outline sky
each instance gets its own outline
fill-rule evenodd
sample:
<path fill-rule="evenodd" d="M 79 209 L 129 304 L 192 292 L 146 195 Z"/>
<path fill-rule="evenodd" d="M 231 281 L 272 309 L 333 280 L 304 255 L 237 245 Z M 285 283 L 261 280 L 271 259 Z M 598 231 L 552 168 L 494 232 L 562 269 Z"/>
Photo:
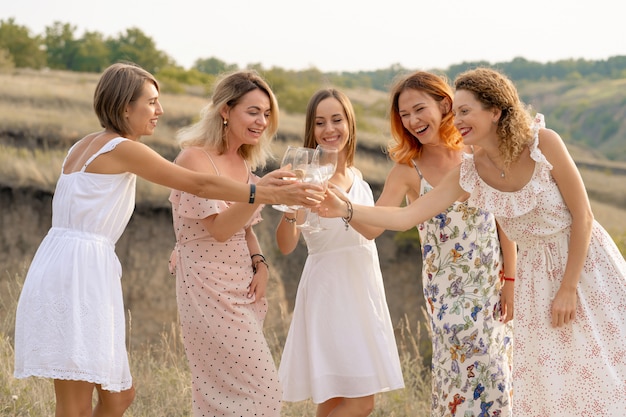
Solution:
<path fill-rule="evenodd" d="M 622 10 L 617 10 L 615 0 L 597 0 L 590 2 L 563 0 L 310 0 L 203 0 L 107 0 L 95 2 L 91 0 L 5 0 L 0 9 L 0 20 L 15 19 L 16 24 L 28 27 L 32 34 L 45 35 L 45 27 L 57 22 L 68 23 L 76 28 L 75 35 L 79 39 L 85 31 L 99 32 L 108 37 L 115 37 L 131 28 L 137 28 L 155 41 L 156 48 L 165 52 L 184 68 L 189 69 L 197 59 L 216 58 L 243 68 L 250 64 L 261 64 L 263 68 L 279 67 L 288 70 L 318 69 L 323 72 L 352 72 L 385 69 L 398 64 L 407 69 L 445 69 L 449 66 L 469 61 L 506 62 L 518 57 L 543 63 L 567 59 L 603 60 L 613 56 L 626 55 L 626 34 Z"/>

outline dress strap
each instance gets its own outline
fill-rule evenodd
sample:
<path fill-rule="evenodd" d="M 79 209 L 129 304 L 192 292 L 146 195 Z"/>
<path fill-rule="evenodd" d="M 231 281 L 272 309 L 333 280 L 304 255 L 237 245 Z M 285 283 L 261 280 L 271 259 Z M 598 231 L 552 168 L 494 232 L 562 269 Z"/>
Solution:
<path fill-rule="evenodd" d="M 97 157 L 102 154 L 112 151 L 118 144 L 129 139 L 121 137 L 117 137 L 112 139 L 104 145 L 95 153 L 90 157 L 87 160 L 81 169 L 81 172 L 84 172 L 89 164 Z"/>
<path fill-rule="evenodd" d="M 220 176 L 221 175 L 216 165 L 208 152 L 203 148 L 202 149 L 202 150 L 205 154 L 211 163 L 216 173 L 216 175 Z M 247 178 L 248 184 L 250 181 L 250 175 L 251 171 L 248 166 L 247 162 L 244 158 L 243 162 L 245 167 L 248 174 L 248 180 Z"/>
<path fill-rule="evenodd" d="M 423 174 L 421 172 L 415 160 L 412 159 L 411 162 L 420 178 L 420 180 L 424 180 Z"/>

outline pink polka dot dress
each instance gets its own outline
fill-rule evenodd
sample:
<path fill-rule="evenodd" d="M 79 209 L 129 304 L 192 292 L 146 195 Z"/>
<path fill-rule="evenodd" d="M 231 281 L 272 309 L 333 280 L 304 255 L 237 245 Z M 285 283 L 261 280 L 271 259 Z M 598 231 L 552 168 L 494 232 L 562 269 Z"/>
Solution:
<path fill-rule="evenodd" d="M 229 208 L 229 202 L 204 199 L 187 193 L 174 190 L 170 196 L 177 244 L 171 258 L 176 272 L 177 301 L 184 345 L 192 376 L 193 417 L 250 416 L 279 417 L 282 393 L 275 364 L 263 332 L 263 324 L 267 309 L 267 299 L 256 300 L 247 298 L 248 287 L 253 277 L 250 255 L 243 228 L 225 242 L 217 242 L 202 225 L 200 220 Z M 250 227 L 261 221 L 260 206 L 246 226 Z M 250 181 L 255 181 L 256 177 L 251 174 Z"/>
<path fill-rule="evenodd" d="M 577 290 L 578 298 L 576 317 L 573 323 L 557 328 L 551 326 L 551 303 L 560 286 L 568 256 L 568 245 L 572 220 L 571 215 L 551 174 L 552 166 L 538 148 L 538 129 L 543 126 L 543 116 L 538 115 L 535 131 L 535 140 L 531 148 L 531 156 L 535 163 L 535 171 L 528 184 L 517 192 L 501 192 L 490 187 L 478 175 L 471 154 L 464 160 L 461 167 L 461 186 L 472 194 L 469 203 L 486 209 L 494 214 L 508 237 L 516 241 L 518 246 L 517 279 L 515 285 L 515 307 L 513 378 L 513 414 L 517 417 L 573 417 L 585 416 L 624 417 L 626 401 L 626 262 L 608 233 L 595 221 L 590 243 Z"/>

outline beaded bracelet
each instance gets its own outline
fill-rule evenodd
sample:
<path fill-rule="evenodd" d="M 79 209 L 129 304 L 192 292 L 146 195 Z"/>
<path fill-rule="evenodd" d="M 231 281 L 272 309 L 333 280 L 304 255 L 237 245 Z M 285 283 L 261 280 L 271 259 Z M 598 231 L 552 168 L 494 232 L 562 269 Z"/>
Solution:
<path fill-rule="evenodd" d="M 266 259 L 264 255 L 259 253 L 255 253 L 255 254 L 250 255 L 251 259 L 255 259 L 253 258 L 258 256 L 260 257 L 265 261 Z"/>
<path fill-rule="evenodd" d="M 346 232 L 349 228 L 349 223 L 352 219 L 353 215 L 353 208 L 352 203 L 348 200 L 346 200 L 347 208 L 348 213 L 346 217 L 341 217 L 344 222 Z"/>
<path fill-rule="evenodd" d="M 286 222 L 290 224 L 292 224 L 296 223 L 297 219 L 296 217 L 292 218 L 291 218 L 284 216 L 285 223 Z"/>
<path fill-rule="evenodd" d="M 263 258 L 264 259 L 259 260 L 252 265 L 253 273 L 256 274 L 258 268 L 258 264 L 265 264 L 269 271 L 269 266 L 265 259 Z"/>

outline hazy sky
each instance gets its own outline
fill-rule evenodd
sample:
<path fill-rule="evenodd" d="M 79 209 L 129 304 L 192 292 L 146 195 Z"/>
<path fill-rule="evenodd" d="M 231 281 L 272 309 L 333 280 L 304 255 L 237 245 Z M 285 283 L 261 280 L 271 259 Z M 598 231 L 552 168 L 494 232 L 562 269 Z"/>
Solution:
<path fill-rule="evenodd" d="M 484 60 L 491 63 L 509 61 L 516 57 L 542 62 L 571 58 L 600 59 L 626 54 L 626 33 L 623 12 L 616 9 L 616 0 L 581 2 L 569 0 L 336 0 L 203 0 L 150 0 L 11 0 L 4 1 L 0 9 L 0 19 L 15 18 L 16 23 L 28 27 L 32 34 L 44 34 L 44 28 L 58 21 L 76 26 L 76 37 L 81 37 L 84 31 L 97 31 L 107 36 L 116 36 L 127 29 L 137 27 L 154 40 L 157 48 L 166 52 L 180 65 L 189 69 L 198 58 L 215 57 L 225 62 L 243 67 L 250 63 L 260 63 L 265 68 L 277 67 L 298 70 L 314 67 L 324 72 L 385 69 L 396 63 L 408 69 L 443 68 L 466 61 Z"/>

